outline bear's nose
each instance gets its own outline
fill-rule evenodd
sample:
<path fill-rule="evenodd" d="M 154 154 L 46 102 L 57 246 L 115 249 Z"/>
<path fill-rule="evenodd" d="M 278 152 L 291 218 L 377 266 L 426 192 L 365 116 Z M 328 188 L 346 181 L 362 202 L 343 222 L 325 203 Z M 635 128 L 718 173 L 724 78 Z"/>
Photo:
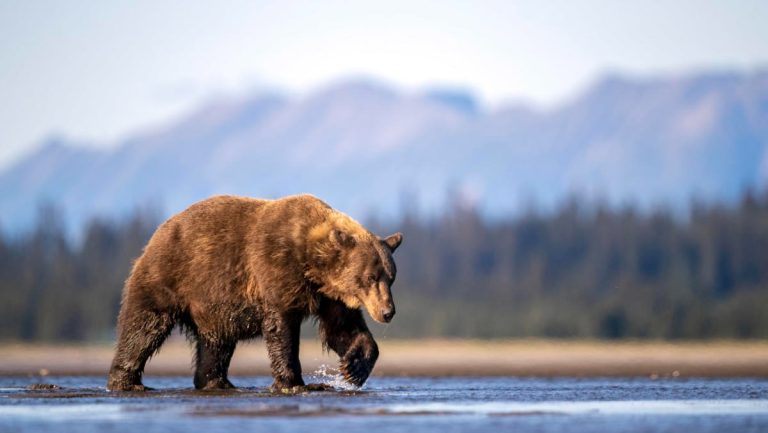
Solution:
<path fill-rule="evenodd" d="M 394 306 L 390 307 L 389 307 L 382 310 L 382 316 L 385 322 L 390 322 L 395 314 L 395 310 Z"/>

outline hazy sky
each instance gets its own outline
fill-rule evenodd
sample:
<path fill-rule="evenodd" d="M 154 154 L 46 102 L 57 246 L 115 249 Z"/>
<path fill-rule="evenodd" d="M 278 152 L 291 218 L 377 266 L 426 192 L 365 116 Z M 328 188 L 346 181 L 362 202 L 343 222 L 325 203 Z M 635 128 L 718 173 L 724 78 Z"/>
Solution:
<path fill-rule="evenodd" d="M 332 80 L 351 75 L 370 75 L 413 90 L 422 86 L 447 85 L 471 88 L 489 105 L 520 98 L 545 106 L 573 94 L 608 70 L 638 75 L 654 73 L 678 73 L 704 68 L 747 70 L 768 66 L 768 1 L 596 1 L 377 1 L 148 1 L 24 1 L 0 0 L 0 168 L 53 133 L 98 144 L 111 144 L 135 128 L 169 120 L 216 94 L 241 92 L 269 86 L 300 93 Z"/>

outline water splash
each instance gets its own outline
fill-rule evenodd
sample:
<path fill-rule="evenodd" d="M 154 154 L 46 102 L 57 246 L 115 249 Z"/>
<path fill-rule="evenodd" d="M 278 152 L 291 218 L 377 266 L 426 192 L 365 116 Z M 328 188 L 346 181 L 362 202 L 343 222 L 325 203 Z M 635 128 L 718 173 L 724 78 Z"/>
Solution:
<path fill-rule="evenodd" d="M 312 381 L 318 382 L 332 387 L 337 390 L 346 391 L 352 391 L 361 389 L 345 381 L 339 369 L 326 364 L 321 364 L 314 372 L 310 374 Z"/>

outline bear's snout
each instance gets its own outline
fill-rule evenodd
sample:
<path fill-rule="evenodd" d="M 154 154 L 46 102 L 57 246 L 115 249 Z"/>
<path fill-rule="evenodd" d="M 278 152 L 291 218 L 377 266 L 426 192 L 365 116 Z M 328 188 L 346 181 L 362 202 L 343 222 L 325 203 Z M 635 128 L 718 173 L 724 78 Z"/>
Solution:
<path fill-rule="evenodd" d="M 382 323 L 389 323 L 395 314 L 395 307 L 388 284 L 381 283 L 377 286 L 377 290 L 371 290 L 368 295 L 360 298 L 371 317 L 376 321 Z"/>
<path fill-rule="evenodd" d="M 393 304 L 391 304 L 387 307 L 381 310 L 381 312 L 384 322 L 389 323 L 392 319 L 395 314 L 395 308 Z"/>

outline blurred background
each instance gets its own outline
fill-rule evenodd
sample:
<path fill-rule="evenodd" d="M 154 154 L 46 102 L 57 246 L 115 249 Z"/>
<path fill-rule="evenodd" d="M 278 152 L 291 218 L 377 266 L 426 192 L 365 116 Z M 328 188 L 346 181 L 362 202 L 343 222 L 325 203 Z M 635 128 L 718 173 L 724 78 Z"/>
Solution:
<path fill-rule="evenodd" d="M 0 2 L 0 340 L 38 342 L 112 342 L 122 283 L 157 224 L 196 201 L 218 193 L 270 198 L 311 192 L 383 235 L 399 229 L 406 237 L 396 256 L 399 272 L 394 292 L 399 314 L 383 332 L 392 337 L 671 339 L 768 338 L 768 5 L 761 1 L 613 1 L 344 2 L 182 1 L 84 2 Z"/>

